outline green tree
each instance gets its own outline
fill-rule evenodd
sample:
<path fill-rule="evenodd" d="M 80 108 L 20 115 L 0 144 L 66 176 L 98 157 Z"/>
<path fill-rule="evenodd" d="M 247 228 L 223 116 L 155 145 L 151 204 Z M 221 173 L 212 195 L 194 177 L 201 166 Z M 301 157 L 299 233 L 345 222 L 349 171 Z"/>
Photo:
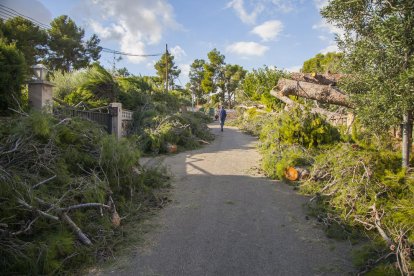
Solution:
<path fill-rule="evenodd" d="M 342 88 L 350 94 L 356 105 L 356 111 L 363 122 L 374 131 L 382 131 L 393 125 L 404 122 L 403 153 L 403 165 L 408 166 L 412 113 L 414 107 L 414 2 L 410 0 L 366 0 L 350 1 L 332 0 L 321 12 L 328 22 L 344 30 L 344 35 L 338 38 L 339 45 L 344 53 L 344 65 L 350 76 Z"/>
<path fill-rule="evenodd" d="M 264 68 L 254 69 L 246 74 L 243 84 L 242 88 L 240 92 L 244 93 L 238 96 L 241 98 L 246 98 L 249 100 L 260 101 L 264 104 L 271 109 L 279 109 L 282 104 L 279 100 L 274 97 L 270 95 L 270 91 L 277 83 L 280 78 L 286 77 L 286 73 L 280 70 L 270 68 L 264 65 Z"/>
<path fill-rule="evenodd" d="M 318 54 L 314 57 L 304 62 L 303 66 L 301 71 L 304 73 L 339 73 L 340 71 L 340 64 L 343 57 L 343 53 L 328 52 L 330 53 L 324 54 Z"/>
<path fill-rule="evenodd" d="M 0 39 L 0 113 L 5 114 L 9 113 L 8 108 L 15 108 L 19 106 L 21 101 L 21 96 L 22 86 L 26 76 L 26 65 L 23 53 L 17 49 L 14 44 L 7 44 L 4 40 Z"/>
<path fill-rule="evenodd" d="M 75 105 L 81 102 L 85 103 L 91 107 L 98 107 L 106 105 L 111 102 L 117 101 L 119 97 L 119 86 L 110 73 L 101 66 L 99 64 L 95 63 L 87 70 L 83 78 L 83 83 L 78 84 L 78 86 L 76 90 L 66 96 L 64 100 L 70 104 Z"/>
<path fill-rule="evenodd" d="M 235 93 L 238 88 L 242 85 L 244 78 L 246 74 L 246 70 L 244 70 L 242 66 L 238 65 L 235 65 L 227 64 L 224 69 L 224 73 L 222 89 L 225 98 L 227 98 L 228 107 L 231 109 L 235 100 Z"/>
<path fill-rule="evenodd" d="M 31 66 L 40 62 L 45 56 L 47 52 L 47 32 L 41 29 L 30 21 L 21 17 L 14 17 L 4 22 L 0 20 L 0 28 L 3 35 L 6 40 L 10 43 L 14 43 L 17 49 L 22 52 L 26 61 L 27 71 L 29 72 Z"/>
<path fill-rule="evenodd" d="M 225 61 L 225 56 L 220 53 L 217 49 L 214 49 L 207 54 L 209 62 L 204 64 L 204 71 L 205 69 L 204 77 L 202 81 L 202 88 L 205 93 L 216 93 L 218 88 L 223 85 L 224 69 Z M 224 102 L 224 95 L 222 92 L 221 99 Z"/>
<path fill-rule="evenodd" d="M 82 68 L 87 67 L 92 60 L 97 61 L 100 57 L 100 53 L 102 49 L 99 45 L 100 39 L 94 34 L 89 40 L 85 41 L 84 40 L 85 31 L 76 25 L 74 21 L 64 14 L 54 19 L 51 23 L 51 27 L 48 31 L 49 36 L 48 41 L 49 50 L 48 57 L 48 63 L 50 68 L 54 70 L 60 70 L 66 72 Z"/>
<path fill-rule="evenodd" d="M 177 79 L 181 72 L 181 71 L 175 64 L 174 60 L 174 56 L 167 52 L 162 55 L 159 61 L 158 60 L 154 66 L 156 70 L 157 75 L 161 81 L 161 83 L 166 84 L 166 77 L 168 74 L 168 88 L 174 88 L 174 83 L 175 79 Z M 167 66 L 168 63 L 168 68 Z"/>
<path fill-rule="evenodd" d="M 203 93 L 202 86 L 202 82 L 204 78 L 205 71 L 204 67 L 205 63 L 205 60 L 201 59 L 195 59 L 191 65 L 190 67 L 189 78 L 189 88 L 196 97 L 197 105 L 200 100 L 202 100 Z"/>

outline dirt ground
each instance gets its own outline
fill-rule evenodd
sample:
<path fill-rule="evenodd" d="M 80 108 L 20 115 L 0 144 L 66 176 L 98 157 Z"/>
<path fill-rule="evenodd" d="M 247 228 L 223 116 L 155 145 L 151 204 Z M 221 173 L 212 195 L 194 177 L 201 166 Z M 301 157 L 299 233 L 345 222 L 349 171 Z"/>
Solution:
<path fill-rule="evenodd" d="M 212 124 L 211 128 L 216 137 L 213 143 L 198 150 L 165 157 L 163 161 L 175 176 L 171 198 L 172 202 L 153 219 L 156 229 L 145 237 L 145 244 L 138 247 L 136 252 L 124 266 L 106 270 L 103 274 L 110 275 L 347 275 L 353 272 L 350 257 L 351 245 L 347 242 L 340 242 L 328 239 L 315 220 L 306 216 L 306 209 L 303 205 L 308 199 L 298 194 L 288 185 L 281 182 L 270 180 L 260 174 L 260 156 L 256 149 L 256 139 L 242 133 L 234 127 L 225 127 L 224 132 L 220 132 L 218 124 Z"/>

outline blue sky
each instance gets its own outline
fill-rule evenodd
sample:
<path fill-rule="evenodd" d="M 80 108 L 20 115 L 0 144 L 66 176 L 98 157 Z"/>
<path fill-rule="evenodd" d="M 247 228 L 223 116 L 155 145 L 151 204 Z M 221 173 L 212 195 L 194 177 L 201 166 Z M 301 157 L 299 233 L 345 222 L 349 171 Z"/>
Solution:
<path fill-rule="evenodd" d="M 175 57 L 176 64 L 183 70 L 179 78 L 183 85 L 187 82 L 189 66 L 195 59 L 207 59 L 207 53 L 215 47 L 226 57 L 226 63 L 238 64 L 249 70 L 265 65 L 293 71 L 298 70 L 305 60 L 320 52 L 335 51 L 334 35 L 338 30 L 325 22 L 319 14 L 319 9 L 329 0 L 154 0 L 0 0 L 2 4 L 44 23 L 49 23 L 52 18 L 64 14 L 69 15 L 80 26 L 85 29 L 88 38 L 94 32 L 101 38 L 101 46 L 134 54 L 151 54 L 164 52 L 166 43 Z M 116 63 L 116 67 L 127 67 L 131 73 L 144 75 L 155 75 L 153 65 L 159 58 L 124 57 L 122 61 Z M 105 67 L 112 67 L 113 55 L 102 53 L 101 62 Z"/>

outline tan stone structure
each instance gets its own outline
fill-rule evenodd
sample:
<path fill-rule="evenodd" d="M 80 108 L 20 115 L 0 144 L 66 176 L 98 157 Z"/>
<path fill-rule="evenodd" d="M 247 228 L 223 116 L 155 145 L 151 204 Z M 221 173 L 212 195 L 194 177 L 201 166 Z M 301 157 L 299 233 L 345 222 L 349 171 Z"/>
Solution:
<path fill-rule="evenodd" d="M 53 84 L 47 81 L 43 80 L 36 80 L 28 82 L 29 101 L 29 105 L 33 108 L 39 110 L 44 110 L 47 112 L 52 113 L 53 109 Z"/>

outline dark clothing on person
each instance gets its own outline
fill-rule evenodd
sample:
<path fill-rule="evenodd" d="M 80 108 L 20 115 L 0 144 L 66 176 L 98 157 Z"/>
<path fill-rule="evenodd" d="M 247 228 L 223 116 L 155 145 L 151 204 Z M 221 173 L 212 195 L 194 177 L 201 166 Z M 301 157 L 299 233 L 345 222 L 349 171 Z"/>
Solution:
<path fill-rule="evenodd" d="M 223 131 L 223 128 L 226 117 L 227 116 L 226 111 L 223 107 L 220 111 L 219 116 L 220 114 L 220 121 L 221 131 Z"/>

